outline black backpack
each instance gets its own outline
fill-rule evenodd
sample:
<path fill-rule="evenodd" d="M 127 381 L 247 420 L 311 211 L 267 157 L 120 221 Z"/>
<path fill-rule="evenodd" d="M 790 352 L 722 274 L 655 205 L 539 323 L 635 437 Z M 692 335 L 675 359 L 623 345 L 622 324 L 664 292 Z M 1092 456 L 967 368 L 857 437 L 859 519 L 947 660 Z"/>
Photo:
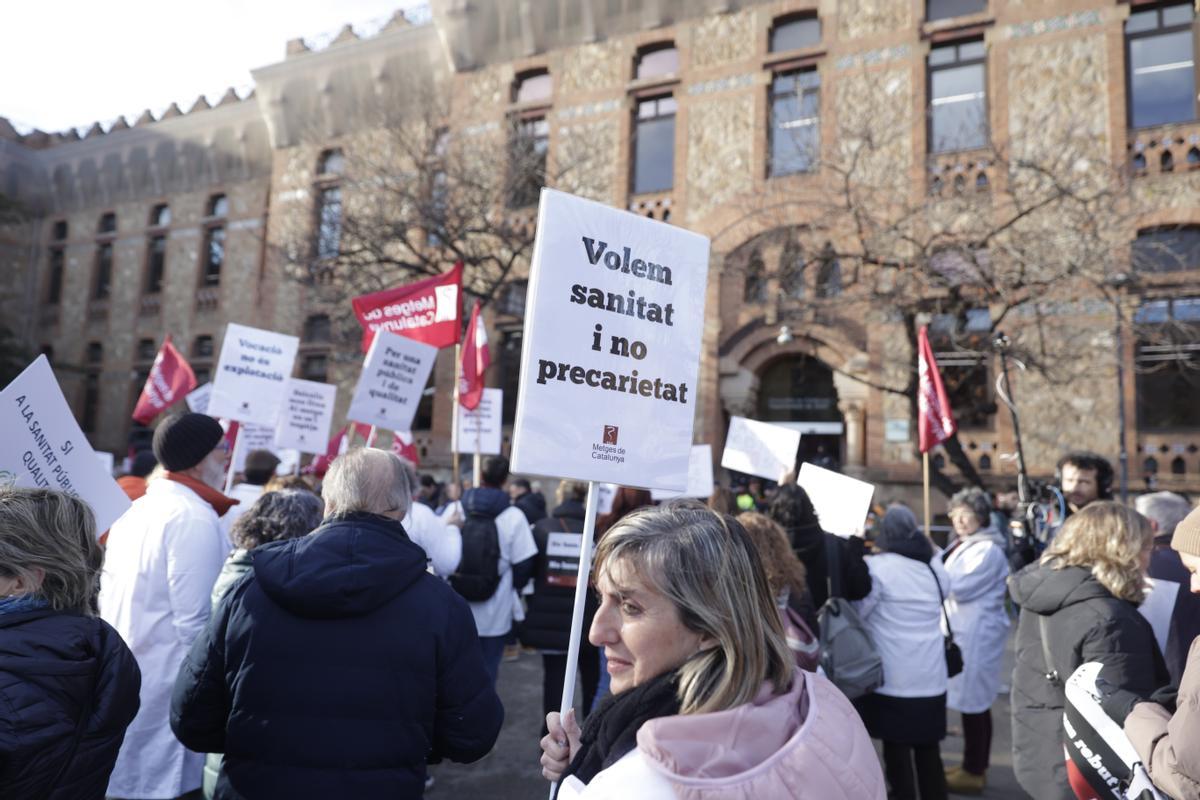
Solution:
<path fill-rule="evenodd" d="M 462 555 L 459 567 L 449 578 L 450 585 L 465 599 L 471 602 L 482 602 L 488 600 L 496 591 L 500 582 L 499 564 L 500 560 L 499 536 L 494 515 L 488 513 L 468 512 L 461 530 L 462 544 Z"/>

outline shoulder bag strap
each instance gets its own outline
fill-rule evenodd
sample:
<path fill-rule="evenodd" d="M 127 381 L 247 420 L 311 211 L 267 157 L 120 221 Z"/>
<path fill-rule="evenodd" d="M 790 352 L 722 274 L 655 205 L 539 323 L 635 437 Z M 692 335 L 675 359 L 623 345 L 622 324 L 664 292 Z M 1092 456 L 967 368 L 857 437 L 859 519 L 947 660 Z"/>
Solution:
<path fill-rule="evenodd" d="M 927 563 L 926 565 L 934 579 L 939 597 L 941 613 L 946 625 L 947 634 L 947 638 L 952 644 L 954 641 L 954 636 L 944 604 L 945 600 L 941 585 L 936 573 L 933 569 L 931 565 Z"/>
<path fill-rule="evenodd" d="M 1048 621 L 1048 617 L 1044 615 L 1038 615 L 1039 621 L 1039 632 L 1041 645 L 1046 671 L 1044 675 L 1048 682 L 1057 687 L 1063 687 L 1063 682 L 1060 674 L 1053 664 L 1053 659 L 1049 644 Z"/>
<path fill-rule="evenodd" d="M 840 542 L 835 540 L 831 542 L 831 538 L 821 529 L 822 544 L 826 553 L 827 584 L 828 598 L 841 597 L 843 592 L 842 584 Z"/>

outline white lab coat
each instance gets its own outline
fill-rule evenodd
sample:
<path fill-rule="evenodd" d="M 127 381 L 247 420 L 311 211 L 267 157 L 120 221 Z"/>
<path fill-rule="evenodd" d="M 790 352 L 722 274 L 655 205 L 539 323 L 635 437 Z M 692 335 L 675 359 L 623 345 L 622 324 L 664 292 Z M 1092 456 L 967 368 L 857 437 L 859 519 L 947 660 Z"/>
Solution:
<path fill-rule="evenodd" d="M 944 565 L 950 580 L 951 589 L 946 599 L 946 609 L 953 634 L 963 654 L 964 668 L 962 673 L 949 681 L 947 707 L 966 713 L 980 713 L 990 708 L 1000 689 L 1001 672 L 1010 622 L 1004 607 L 1004 601 L 1009 568 L 1005 551 L 994 530 L 987 528 L 966 537 L 945 559 Z"/>
<path fill-rule="evenodd" d="M 238 483 L 233 486 L 227 496 L 240 502 L 232 507 L 219 519 L 219 524 L 227 551 L 226 556 L 234 549 L 232 542 L 232 528 L 234 523 L 241 515 L 245 514 L 264 493 L 265 486 L 242 483 Z"/>
<path fill-rule="evenodd" d="M 175 678 L 189 648 L 209 619 L 212 588 L 224 562 L 223 541 L 216 512 L 192 490 L 169 479 L 152 480 L 145 493 L 110 529 L 99 600 L 101 617 L 116 629 L 136 657 L 141 672 L 140 709 L 126 732 L 106 794 L 124 798 L 174 798 L 201 786 L 203 755 L 186 750 L 175 738 L 169 726 L 170 699 Z"/>
<path fill-rule="evenodd" d="M 446 524 L 427 505 L 414 501 L 402 522 L 403 527 L 411 540 L 425 550 L 434 574 L 446 578 L 456 571 L 461 560 L 462 548 L 461 532 L 458 527 Z"/>

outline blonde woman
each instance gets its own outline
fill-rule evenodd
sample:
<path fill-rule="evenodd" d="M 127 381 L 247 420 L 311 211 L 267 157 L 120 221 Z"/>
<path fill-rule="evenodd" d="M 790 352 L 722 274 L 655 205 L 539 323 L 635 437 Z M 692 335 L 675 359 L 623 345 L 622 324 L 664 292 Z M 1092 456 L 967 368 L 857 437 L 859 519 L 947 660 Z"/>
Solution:
<path fill-rule="evenodd" d="M 562 781 L 558 797 L 614 800 L 732 796 L 834 800 L 884 800 L 883 777 L 867 734 L 849 702 L 824 678 L 795 669 L 759 556 L 741 525 L 733 518 L 695 507 L 668 506 L 634 511 L 611 528 L 596 549 L 595 572 L 600 604 L 588 637 L 606 652 L 613 695 L 593 710 L 581 732 L 571 713 L 562 721 L 556 712 L 547 716 L 549 734 L 542 740 L 544 777 Z"/>
<path fill-rule="evenodd" d="M 1101 678 L 1134 698 L 1145 698 L 1169 680 L 1150 625 L 1137 611 L 1144 596 L 1145 576 L 1154 539 L 1150 521 L 1133 510 L 1108 500 L 1089 504 L 1071 516 L 1040 560 L 1009 579 L 1010 594 L 1022 609 L 1017 634 L 1017 659 L 1013 674 L 1011 704 L 1015 772 L 1019 783 L 1036 800 L 1072 800 L 1076 796 L 1068 782 L 1062 721 L 1064 701 L 1063 683 L 1081 663 L 1096 661 L 1105 665 Z M 1121 724 L 1130 708 L 1116 709 Z"/>

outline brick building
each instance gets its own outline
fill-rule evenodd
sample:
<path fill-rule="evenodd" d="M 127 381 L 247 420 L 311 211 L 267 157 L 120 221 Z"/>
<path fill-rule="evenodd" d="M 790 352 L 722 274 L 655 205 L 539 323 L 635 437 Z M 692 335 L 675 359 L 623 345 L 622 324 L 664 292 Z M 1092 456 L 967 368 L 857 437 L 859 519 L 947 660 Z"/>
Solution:
<path fill-rule="evenodd" d="M 288 274 L 299 240 L 318 258 L 335 256 L 360 183 L 343 179 L 344 163 L 370 139 L 380 111 L 414 105 L 414 80 L 451 100 L 442 126 L 458 143 L 490 140 L 520 131 L 520 146 L 554 163 L 577 151 L 596 159 L 572 191 L 710 235 L 713 245 L 697 425 L 697 440 L 720 443 L 731 413 L 803 427 L 805 455 L 829 455 L 851 472 L 903 491 L 920 480 L 910 400 L 899 394 L 912 372 L 911 322 L 929 323 L 954 388 L 964 456 L 989 481 L 1011 482 L 1012 423 L 993 387 L 1000 364 L 988 341 L 1001 327 L 1048 369 L 1015 370 L 1013 382 L 1030 467 L 1045 476 L 1064 449 L 1085 446 L 1117 459 L 1123 411 L 1130 485 L 1200 490 L 1200 409 L 1194 376 L 1200 359 L 1200 137 L 1192 4 L 1102 0 L 570 0 L 433 1 L 428 9 L 396 18 L 368 37 L 346 28 L 322 48 L 293 40 L 283 61 L 254 71 L 254 94 L 207 103 L 76 134 L 19 134 L 0 123 L 0 190 L 33 210 L 30 219 L 0 228 L 0 256 L 6 272 L 5 318 L 31 350 L 49 352 L 77 414 L 98 447 L 121 452 L 130 434 L 129 412 L 162 334 L 168 331 L 202 373 L 210 370 L 228 320 L 302 335 L 298 375 L 352 384 L 356 355 L 335 344 L 338 314 Z M 1093 215 L 1016 225 L 1020 238 L 992 229 L 974 249 L 974 267 L 1066 261 L 1061 281 L 1022 283 L 1020 297 L 946 279 L 935 235 L 921 240 L 930 284 L 904 290 L 930 298 L 903 319 L 864 284 L 903 276 L 908 244 L 856 250 L 853 220 L 918 208 L 923 231 L 945 227 L 962 241 L 973 217 L 992 224 L 1023 197 L 1017 168 L 1057 152 Z M 516 393 L 523 283 L 516 274 L 491 310 L 494 384 Z M 444 351 L 415 432 L 429 465 L 446 465 L 453 359 Z M 857 174 L 839 166 L 870 151 L 870 198 L 830 222 L 828 206 Z M 504 213 L 532 220 L 534 209 L 517 200 Z M 1017 252 L 1041 236 L 1043 251 Z"/>

